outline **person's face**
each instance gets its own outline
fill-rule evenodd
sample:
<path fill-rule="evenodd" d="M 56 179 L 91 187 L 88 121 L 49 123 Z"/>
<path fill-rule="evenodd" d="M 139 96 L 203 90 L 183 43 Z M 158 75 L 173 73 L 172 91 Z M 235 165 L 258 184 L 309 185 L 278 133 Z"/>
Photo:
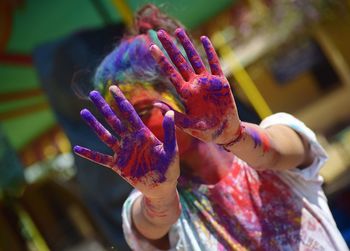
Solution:
<path fill-rule="evenodd" d="M 164 101 L 173 107 L 177 107 L 176 103 L 171 101 L 171 99 L 167 99 L 160 93 L 153 89 L 138 85 L 133 88 L 127 88 L 127 90 L 121 86 L 121 89 L 126 97 L 129 101 L 134 107 L 137 112 L 144 123 L 159 140 L 164 141 L 164 133 L 162 125 L 163 119 L 164 116 L 159 108 L 153 106 L 154 101 L 158 101 L 159 100 Z M 176 136 L 179 149 L 179 154 L 181 155 L 189 149 L 193 139 L 193 137 L 187 134 L 180 129 L 176 127 Z"/>

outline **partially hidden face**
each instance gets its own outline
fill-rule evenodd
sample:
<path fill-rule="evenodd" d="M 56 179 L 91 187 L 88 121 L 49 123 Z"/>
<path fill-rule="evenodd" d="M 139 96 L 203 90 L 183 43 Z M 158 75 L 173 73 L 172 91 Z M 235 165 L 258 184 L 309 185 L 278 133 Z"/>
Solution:
<path fill-rule="evenodd" d="M 163 141 L 164 137 L 164 133 L 162 125 L 163 119 L 164 116 L 159 108 L 153 106 L 154 101 L 162 101 L 168 104 L 175 109 L 179 111 L 180 110 L 179 105 L 174 96 L 174 95 L 167 91 L 157 91 L 152 85 L 142 84 L 123 84 L 118 86 L 128 100 L 134 107 L 136 111 L 144 123 L 159 140 Z M 180 156 L 182 155 L 189 149 L 194 138 L 176 127 L 176 135 L 179 152 Z M 106 99 L 109 104 L 116 109 L 111 97 L 107 95 Z"/>

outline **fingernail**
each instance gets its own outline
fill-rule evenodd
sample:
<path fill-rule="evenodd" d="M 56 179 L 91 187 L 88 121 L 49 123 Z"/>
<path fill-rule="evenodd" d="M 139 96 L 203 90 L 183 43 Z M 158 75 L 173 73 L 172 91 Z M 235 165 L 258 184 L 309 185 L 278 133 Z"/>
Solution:
<path fill-rule="evenodd" d="M 80 113 L 81 116 L 86 117 L 89 113 L 90 112 L 86 109 L 82 109 Z"/>
<path fill-rule="evenodd" d="M 98 91 L 94 90 L 90 92 L 89 97 L 93 99 L 93 98 L 98 97 L 100 93 Z"/>
<path fill-rule="evenodd" d="M 81 151 L 81 147 L 76 145 L 76 146 L 73 147 L 73 151 L 78 153 L 79 152 Z"/>
<path fill-rule="evenodd" d="M 158 47 L 154 44 L 151 44 L 149 48 L 150 51 L 152 51 L 156 49 Z"/>
<path fill-rule="evenodd" d="M 166 112 L 165 115 L 165 116 L 169 117 L 174 118 L 174 111 L 172 110 L 170 110 Z"/>
<path fill-rule="evenodd" d="M 166 34 L 166 32 L 162 29 L 160 29 L 157 33 L 158 36 L 165 36 Z"/>
<path fill-rule="evenodd" d="M 178 28 L 175 30 L 175 34 L 180 35 L 182 35 L 184 31 L 184 29 L 182 28 Z"/>

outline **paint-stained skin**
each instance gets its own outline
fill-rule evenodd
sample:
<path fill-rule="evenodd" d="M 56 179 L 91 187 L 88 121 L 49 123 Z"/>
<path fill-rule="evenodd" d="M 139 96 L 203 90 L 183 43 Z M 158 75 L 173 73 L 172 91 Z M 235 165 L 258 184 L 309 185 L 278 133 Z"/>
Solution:
<path fill-rule="evenodd" d="M 265 133 L 258 133 L 260 132 L 253 128 L 246 127 L 245 129 L 248 135 L 250 135 L 254 142 L 254 148 L 261 147 L 264 153 L 268 152 L 270 149 L 270 143 L 269 139 Z"/>
<path fill-rule="evenodd" d="M 201 232 L 200 241 L 203 245 L 202 250 L 298 250 L 302 237 L 300 233 L 302 221 L 302 211 L 303 203 L 279 177 L 271 171 L 257 172 L 249 167 L 243 162 L 235 158 L 229 174 L 213 186 L 201 185 L 200 189 L 193 185 L 191 180 L 182 179 L 180 185 L 182 189 L 179 189 L 182 200 L 183 218 L 193 224 L 194 231 Z M 305 214 L 305 224 L 317 224 L 317 220 Z"/>
<path fill-rule="evenodd" d="M 163 30 L 158 31 L 158 37 L 175 67 L 170 63 L 168 59 L 156 45 L 152 45 L 150 49 L 153 56 L 158 63 L 163 72 L 167 75 L 179 94 L 186 109 L 184 113 L 174 111 L 175 115 L 175 123 L 187 133 L 206 142 L 212 141 L 219 144 L 229 142 L 234 138 L 234 134 L 240 128 L 240 122 L 234 100 L 229 83 L 224 75 L 220 65 L 219 59 L 209 39 L 203 35 L 200 39 L 206 52 L 211 72 L 206 69 L 203 62 L 186 33 L 182 28 L 176 30 L 175 34 L 181 43 L 189 60 L 190 65 L 176 46 L 169 35 Z M 173 108 L 164 103 L 156 103 L 158 107 L 166 111 Z"/>
<path fill-rule="evenodd" d="M 164 143 L 160 142 L 144 124 L 134 109 L 117 86 L 111 86 L 110 92 L 114 100 L 113 108 L 111 108 L 97 91 L 90 92 L 90 98 L 104 116 L 108 124 L 119 137 L 114 136 L 86 109 L 82 110 L 81 115 L 102 141 L 115 152 L 114 156 L 99 153 L 80 146 L 74 148 L 76 153 L 90 160 L 111 168 L 132 184 L 146 179 L 148 183 L 155 185 L 165 181 L 167 172 L 170 165 L 177 156 L 177 150 L 173 118 L 178 126 L 191 135 L 206 142 L 213 142 L 226 145 L 238 142 L 241 138 L 237 139 L 237 132 L 241 132 L 242 124 L 239 118 L 230 86 L 222 71 L 218 57 L 209 39 L 205 35 L 201 37 L 211 71 L 207 70 L 201 58 L 184 30 L 179 27 L 175 33 L 186 53 L 189 63 L 175 44 L 170 36 L 163 30 L 158 31 L 157 35 L 175 67 L 170 63 L 168 59 L 156 45 L 150 46 L 150 52 L 162 70 L 173 84 L 181 98 L 185 109 L 184 114 L 175 110 L 168 104 L 160 101 L 155 105 L 165 111 L 173 110 L 170 115 L 164 117 L 163 125 L 165 138 Z M 248 130 L 254 141 L 254 148 L 262 146 L 264 152 L 269 151 L 269 141 L 265 136 Z"/>
<path fill-rule="evenodd" d="M 90 94 L 90 98 L 102 114 L 109 125 L 120 138 L 114 136 L 86 109 L 82 110 L 81 116 L 103 142 L 115 152 L 114 156 L 104 154 L 79 146 L 74 146 L 74 151 L 79 155 L 92 161 L 110 168 L 122 176 L 130 183 L 134 185 L 142 181 L 146 185 L 155 186 L 166 181 L 166 175 L 169 167 L 177 156 L 177 148 L 175 134 L 175 127 L 172 112 L 165 114 L 163 122 L 164 136 L 164 143 L 158 140 L 144 124 L 132 106 L 124 96 L 117 86 L 111 86 L 110 91 L 114 99 L 117 108 L 114 110 L 108 105 L 99 92 L 93 90 Z"/>

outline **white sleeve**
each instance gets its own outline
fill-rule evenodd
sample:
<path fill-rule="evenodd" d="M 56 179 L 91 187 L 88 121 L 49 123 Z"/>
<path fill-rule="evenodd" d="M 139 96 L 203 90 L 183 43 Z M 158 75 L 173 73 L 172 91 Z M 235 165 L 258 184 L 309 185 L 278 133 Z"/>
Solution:
<path fill-rule="evenodd" d="M 123 206 L 122 215 L 124 236 L 129 246 L 132 250 L 155 251 L 161 251 L 155 247 L 146 239 L 142 236 L 133 228 L 132 224 L 131 213 L 133 204 L 140 195 L 141 197 L 141 192 L 137 191 L 138 190 L 133 190 L 125 202 Z M 169 235 L 170 247 L 170 251 L 174 250 L 179 250 L 179 232 L 177 224 L 174 224 L 169 231 Z"/>
<path fill-rule="evenodd" d="M 314 132 L 309 129 L 305 124 L 291 115 L 286 113 L 277 113 L 266 118 L 261 122 L 260 126 L 264 128 L 269 127 L 273 125 L 285 125 L 291 128 L 297 132 L 303 137 L 310 143 L 311 151 L 312 156 L 313 154 L 313 161 L 311 165 L 305 168 L 301 169 L 295 168 L 288 171 L 302 180 L 309 182 L 314 182 L 319 184 L 320 186 L 323 180 L 320 178 L 319 173 L 320 169 L 324 164 L 328 157 L 325 151 L 319 143 L 316 138 Z"/>

